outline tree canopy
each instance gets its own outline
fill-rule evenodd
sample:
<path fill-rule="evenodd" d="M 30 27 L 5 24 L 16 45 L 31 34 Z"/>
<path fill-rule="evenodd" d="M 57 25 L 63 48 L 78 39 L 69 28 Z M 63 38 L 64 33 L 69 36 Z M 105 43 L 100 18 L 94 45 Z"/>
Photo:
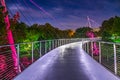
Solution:
<path fill-rule="evenodd" d="M 87 38 L 87 35 L 86 34 L 88 31 L 92 31 L 92 28 L 88 27 L 84 27 L 76 29 L 74 37 L 81 38 Z"/>
<path fill-rule="evenodd" d="M 119 35 L 120 37 L 120 17 L 116 16 L 115 17 L 111 17 L 110 19 L 103 21 L 102 26 L 101 28 L 100 26 L 101 37 L 102 35 L 103 40 L 105 40 L 116 39 Z"/>

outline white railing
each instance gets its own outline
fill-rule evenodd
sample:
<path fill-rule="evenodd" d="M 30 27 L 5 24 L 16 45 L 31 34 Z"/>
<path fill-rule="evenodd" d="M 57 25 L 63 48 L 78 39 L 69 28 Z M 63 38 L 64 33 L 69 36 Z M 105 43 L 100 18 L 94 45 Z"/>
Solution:
<path fill-rule="evenodd" d="M 97 46 L 99 49 L 99 55 L 94 55 L 93 53 L 93 49 L 94 48 L 90 47 L 94 41 L 90 41 L 90 42 L 85 43 L 83 47 L 86 52 L 97 61 L 104 66 L 109 70 L 116 75 L 120 76 L 120 43 L 105 42 L 101 41 L 95 41 Z"/>
<path fill-rule="evenodd" d="M 48 40 L 38 41 L 32 42 L 22 43 L 11 45 L 6 45 L 0 46 L 0 80 L 10 80 L 20 73 L 20 69 L 22 71 L 25 69 L 31 64 L 41 57 L 48 52 L 52 50 L 57 47 L 61 46 L 62 45 L 71 43 L 81 41 L 92 40 L 89 38 L 75 38 L 71 39 L 60 39 Z M 13 65 L 14 63 L 12 56 L 12 52 L 10 48 L 10 46 L 15 46 L 16 48 L 17 55 L 16 57 L 18 65 L 18 70 L 16 73 L 16 70 L 15 70 Z M 93 42 L 95 40 L 101 39 L 99 38 L 92 38 Z"/>

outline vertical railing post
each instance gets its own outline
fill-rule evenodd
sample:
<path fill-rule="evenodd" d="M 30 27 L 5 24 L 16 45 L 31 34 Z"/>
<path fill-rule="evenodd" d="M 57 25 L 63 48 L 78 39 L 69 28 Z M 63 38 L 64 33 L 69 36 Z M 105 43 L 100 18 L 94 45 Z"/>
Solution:
<path fill-rule="evenodd" d="M 117 74 L 117 64 L 116 51 L 116 46 L 117 45 L 113 44 L 114 52 L 114 73 Z"/>
<path fill-rule="evenodd" d="M 82 46 L 83 44 L 83 40 L 81 40 L 82 42 Z"/>
<path fill-rule="evenodd" d="M 85 52 L 87 52 L 87 44 L 85 42 Z"/>
<path fill-rule="evenodd" d="M 57 38 L 55 41 L 55 49 L 57 46 Z"/>
<path fill-rule="evenodd" d="M 52 40 L 50 40 L 50 50 L 52 50 Z"/>
<path fill-rule="evenodd" d="M 93 59 L 93 43 L 92 41 L 91 44 L 91 53 L 92 55 L 91 55 Z"/>
<path fill-rule="evenodd" d="M 56 45 L 55 44 L 55 38 L 53 41 L 54 46 L 53 44 L 54 49 Z"/>
<path fill-rule="evenodd" d="M 101 43 L 99 41 L 99 63 L 101 63 Z"/>
<path fill-rule="evenodd" d="M 62 46 L 63 44 L 63 38 L 62 40 Z"/>
<path fill-rule="evenodd" d="M 56 41 L 56 47 L 58 47 L 58 38 Z"/>
<path fill-rule="evenodd" d="M 41 51 L 41 40 L 39 43 L 39 50 L 40 58 L 42 56 Z"/>
<path fill-rule="evenodd" d="M 54 41 L 54 48 L 56 48 L 56 38 Z"/>
<path fill-rule="evenodd" d="M 73 37 L 71 40 L 71 44 L 73 41 Z"/>
<path fill-rule="evenodd" d="M 61 47 L 62 45 L 62 38 L 61 40 Z"/>
<path fill-rule="evenodd" d="M 58 42 L 57 44 L 58 40 L 57 38 L 56 43 L 56 48 L 57 46 Z"/>
<path fill-rule="evenodd" d="M 86 53 L 86 43 L 84 43 L 84 50 Z"/>
<path fill-rule="evenodd" d="M 52 49 L 54 49 L 54 40 L 52 40 Z"/>
<path fill-rule="evenodd" d="M 45 55 L 47 52 L 47 45 L 46 47 L 47 40 L 43 41 L 45 42 Z"/>
<path fill-rule="evenodd" d="M 48 40 L 48 53 L 50 50 L 50 40 Z"/>
<path fill-rule="evenodd" d="M 57 46 L 58 48 L 58 40 L 60 39 L 57 39 L 57 44 L 56 42 Z"/>
<path fill-rule="evenodd" d="M 62 40 L 62 46 L 63 44 L 63 38 Z"/>
<path fill-rule="evenodd" d="M 34 60 L 34 54 L 33 56 L 34 50 L 34 45 L 32 41 L 32 64 Z"/>
<path fill-rule="evenodd" d="M 87 53 L 89 53 L 89 41 L 87 44 Z"/>
<path fill-rule="evenodd" d="M 60 39 L 61 40 L 60 43 L 62 47 L 62 39 Z"/>
<path fill-rule="evenodd" d="M 17 44 L 17 60 L 18 64 L 17 65 L 18 69 L 18 73 L 22 72 L 21 71 L 20 66 L 20 51 L 19 44 Z"/>
<path fill-rule="evenodd" d="M 62 40 L 60 38 L 60 47 L 62 44 Z"/>
<path fill-rule="evenodd" d="M 84 41 L 83 43 L 83 39 L 81 40 L 82 42 L 81 41 L 82 46 L 82 50 L 84 48 L 83 45 Z"/>
<path fill-rule="evenodd" d="M 72 43 L 73 39 L 72 38 L 70 43 Z"/>
<path fill-rule="evenodd" d="M 60 38 L 60 47 L 62 44 L 62 40 Z"/>
<path fill-rule="evenodd" d="M 64 40 L 64 46 L 65 44 L 65 38 Z"/>
<path fill-rule="evenodd" d="M 65 40 L 65 45 L 66 43 L 66 38 Z"/>
<path fill-rule="evenodd" d="M 61 46 L 61 40 L 59 38 L 59 46 Z"/>
<path fill-rule="evenodd" d="M 51 49 L 51 40 L 49 40 L 49 52 Z"/>
<path fill-rule="evenodd" d="M 59 46 L 61 46 L 60 43 L 60 38 L 59 41 Z"/>
<path fill-rule="evenodd" d="M 57 47 L 59 47 L 59 40 L 59 38 L 57 43 L 58 45 Z"/>
<path fill-rule="evenodd" d="M 66 44 L 66 39 L 64 39 L 64 44 Z"/>

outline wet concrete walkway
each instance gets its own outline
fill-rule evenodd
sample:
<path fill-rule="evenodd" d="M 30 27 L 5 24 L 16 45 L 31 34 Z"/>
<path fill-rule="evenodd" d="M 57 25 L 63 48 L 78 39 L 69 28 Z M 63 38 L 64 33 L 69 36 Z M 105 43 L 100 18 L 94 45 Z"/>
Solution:
<path fill-rule="evenodd" d="M 78 44 L 72 44 L 68 46 L 64 46 L 60 47 L 59 48 L 52 51 L 41 58 L 24 71 L 18 76 L 13 80 L 120 80 L 120 79 L 115 76 L 98 63 L 92 59 L 89 55 L 82 50 L 82 44 L 80 43 L 76 43 Z"/>
<path fill-rule="evenodd" d="M 80 54 L 76 52 L 76 51 L 75 49 L 67 48 L 66 48 L 64 52 L 64 53 L 59 54 L 58 58 L 57 58 L 51 67 L 50 71 L 49 71 L 47 76 L 46 76 L 45 80 L 89 80 L 88 76 L 84 70 L 83 71 L 84 65 L 80 60 Z"/>

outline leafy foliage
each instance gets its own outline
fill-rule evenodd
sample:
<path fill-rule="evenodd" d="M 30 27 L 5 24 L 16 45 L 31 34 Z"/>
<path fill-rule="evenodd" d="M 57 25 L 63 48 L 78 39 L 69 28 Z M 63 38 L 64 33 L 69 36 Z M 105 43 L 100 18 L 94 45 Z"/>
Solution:
<path fill-rule="evenodd" d="M 91 28 L 87 27 L 84 27 L 76 29 L 74 37 L 81 38 L 87 38 L 86 32 L 87 34 L 87 32 L 93 30 Z"/>
<path fill-rule="evenodd" d="M 108 41 L 109 40 L 110 42 L 113 38 L 113 40 L 118 39 L 118 36 L 120 36 L 120 17 L 116 16 L 109 19 L 110 20 L 106 20 L 102 23 L 102 27 L 100 28 L 100 32 L 103 40 L 107 40 Z"/>
<path fill-rule="evenodd" d="M 5 29 L 4 16 L 7 15 L 2 13 L 2 12 L 4 8 L 5 7 L 0 7 L 0 46 L 2 44 L 6 44 L 6 36 L 7 34 Z"/>

